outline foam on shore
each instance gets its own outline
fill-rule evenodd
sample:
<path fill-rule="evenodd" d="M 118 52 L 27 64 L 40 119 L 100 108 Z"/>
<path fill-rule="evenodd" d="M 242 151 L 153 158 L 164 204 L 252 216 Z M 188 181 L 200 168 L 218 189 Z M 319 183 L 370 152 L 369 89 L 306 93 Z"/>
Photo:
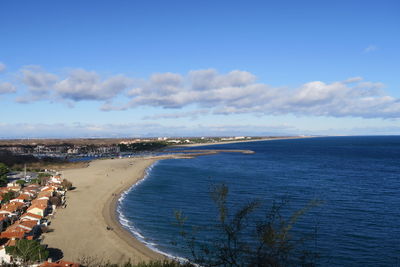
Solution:
<path fill-rule="evenodd" d="M 182 262 L 187 262 L 188 259 L 167 253 L 158 249 L 156 243 L 151 242 L 147 241 L 145 237 L 141 234 L 140 230 L 136 228 L 132 222 L 128 220 L 126 216 L 123 214 L 122 209 L 123 202 L 128 194 L 133 190 L 139 185 L 148 179 L 153 169 L 158 163 L 158 161 L 156 161 L 145 170 L 145 174 L 143 178 L 134 184 L 128 189 L 121 194 L 118 200 L 116 212 L 117 212 L 117 216 L 121 225 L 126 229 L 137 239 L 141 242 L 147 247 L 155 252 L 163 255 L 171 259 L 176 260 Z"/>

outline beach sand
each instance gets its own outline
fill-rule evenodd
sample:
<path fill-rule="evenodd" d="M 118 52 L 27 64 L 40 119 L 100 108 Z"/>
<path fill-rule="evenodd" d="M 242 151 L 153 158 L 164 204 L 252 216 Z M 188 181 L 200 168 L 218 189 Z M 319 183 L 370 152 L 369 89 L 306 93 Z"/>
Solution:
<path fill-rule="evenodd" d="M 163 256 L 151 250 L 133 237 L 131 233 L 124 229 L 119 223 L 116 217 L 116 205 L 121 193 L 130 187 L 144 176 L 146 168 L 153 164 L 158 158 L 125 158 L 119 159 L 96 160 L 90 163 L 88 167 L 84 168 L 67 170 L 63 172 L 63 177 L 71 181 L 77 189 L 67 192 L 67 208 L 57 209 L 55 216 L 51 220 L 50 228 L 55 232 L 46 233 L 43 244 L 47 244 L 49 248 L 56 248 L 62 250 L 64 260 L 76 261 L 84 256 L 117 263 L 122 263 L 130 260 L 135 263 L 155 259 L 163 259 Z M 113 230 L 106 230 L 108 225 Z"/>
<path fill-rule="evenodd" d="M 92 161 L 87 167 L 75 169 L 63 170 L 63 177 L 71 181 L 76 189 L 67 193 L 67 208 L 57 209 L 55 216 L 51 220 L 50 228 L 55 231 L 44 234 L 44 243 L 50 248 L 60 249 L 64 260 L 77 261 L 83 257 L 89 257 L 114 263 L 123 263 L 129 260 L 134 263 L 152 260 L 165 259 L 165 256 L 155 252 L 133 237 L 131 233 L 122 227 L 116 215 L 117 202 L 121 194 L 144 177 L 146 169 L 158 160 L 169 158 L 190 158 L 196 156 L 227 152 L 226 150 L 205 150 L 190 154 L 178 154 L 153 157 L 146 157 L 98 160 Z M 233 152 L 250 153 L 246 150 L 231 150 Z M 106 230 L 110 226 L 113 230 Z M 196 144 L 200 147 L 205 144 Z M 259 139 L 254 141 L 265 141 Z"/>

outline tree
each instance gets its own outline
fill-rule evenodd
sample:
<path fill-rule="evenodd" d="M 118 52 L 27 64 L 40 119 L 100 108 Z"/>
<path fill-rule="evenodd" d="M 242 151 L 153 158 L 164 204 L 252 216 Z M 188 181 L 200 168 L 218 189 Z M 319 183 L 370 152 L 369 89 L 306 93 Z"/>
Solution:
<path fill-rule="evenodd" d="M 69 190 L 71 190 L 73 187 L 71 182 L 66 179 L 64 179 L 61 184 L 62 185 L 64 189 Z"/>
<path fill-rule="evenodd" d="M 192 255 L 191 261 L 201 266 L 247 266 L 272 267 L 295 266 L 315 266 L 316 253 L 308 251 L 301 250 L 302 244 L 307 236 L 295 237 L 291 235 L 291 231 L 297 220 L 311 208 L 320 203 L 314 200 L 302 209 L 297 211 L 287 219 L 282 214 L 282 209 L 287 205 L 287 201 L 275 202 L 269 211 L 265 212 L 265 218 L 256 218 L 253 212 L 261 207 L 261 203 L 257 201 L 250 202 L 237 210 L 235 213 L 231 214 L 227 204 L 227 199 L 229 191 L 227 185 L 218 185 L 213 188 L 211 195 L 218 211 L 218 218 L 214 226 L 219 235 L 204 241 L 204 234 L 202 237 L 203 242 L 200 242 L 197 236 L 202 230 L 197 228 L 188 230 L 187 219 L 182 212 L 176 212 L 176 217 L 181 235 Z"/>
<path fill-rule="evenodd" d="M 21 260 L 22 263 L 26 264 L 41 261 L 47 260 L 49 253 L 38 241 L 34 240 L 21 239 L 16 241 L 16 245 L 12 246 L 6 247 L 6 252 L 16 258 L 20 260 Z"/>
<path fill-rule="evenodd" d="M 2 204 L 8 203 L 10 200 L 15 198 L 17 194 L 15 191 L 8 191 L 7 193 L 3 193 L 2 196 L 3 200 L 2 198 Z"/>
<path fill-rule="evenodd" d="M 7 177 L 8 172 L 9 174 L 9 168 L 5 164 L 0 162 L 0 186 L 5 186 L 8 182 Z"/>
<path fill-rule="evenodd" d="M 0 176 L 0 187 L 3 187 L 7 185 L 8 181 L 7 177 L 5 176 Z"/>
<path fill-rule="evenodd" d="M 0 162 L 0 176 L 3 176 L 8 174 L 9 170 L 9 168 L 5 164 Z"/>
<path fill-rule="evenodd" d="M 29 183 L 32 184 L 40 184 L 40 183 L 39 179 L 31 179 Z"/>
<path fill-rule="evenodd" d="M 38 176 L 38 178 L 47 178 L 51 177 L 51 174 L 47 173 L 39 173 Z"/>
<path fill-rule="evenodd" d="M 51 174 L 47 173 L 39 173 L 37 178 L 38 184 L 43 186 L 47 184 L 47 182 L 51 176 Z"/>
<path fill-rule="evenodd" d="M 20 179 L 21 180 L 17 180 L 16 183 L 20 185 L 22 188 L 25 184 L 25 181 Z"/>
<path fill-rule="evenodd" d="M 42 186 L 46 185 L 47 181 L 48 181 L 49 177 L 42 177 L 44 176 L 36 178 L 38 179 L 39 185 L 43 185 Z"/>
<path fill-rule="evenodd" d="M 57 195 L 58 196 L 54 196 L 49 199 L 49 201 L 51 205 L 60 206 L 62 202 L 61 199 L 61 197 Z"/>

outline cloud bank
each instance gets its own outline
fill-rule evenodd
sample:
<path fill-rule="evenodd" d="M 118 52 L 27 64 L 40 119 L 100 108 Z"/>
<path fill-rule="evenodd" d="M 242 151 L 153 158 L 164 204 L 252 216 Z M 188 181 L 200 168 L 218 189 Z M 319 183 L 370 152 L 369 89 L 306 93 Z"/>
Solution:
<path fill-rule="evenodd" d="M 168 109 L 183 109 L 187 107 L 194 107 L 199 113 L 183 111 L 183 115 L 175 117 L 184 117 L 185 112 L 189 118 L 204 114 L 241 114 L 246 113 L 255 114 L 278 115 L 292 114 L 306 116 L 356 117 L 367 118 L 400 118 L 400 100 L 385 93 L 383 83 L 366 81 L 359 77 L 355 77 L 340 81 L 331 82 L 311 81 L 294 88 L 278 87 L 258 82 L 255 75 L 247 71 L 237 70 L 222 74 L 213 69 L 197 70 L 190 71 L 184 75 L 176 73 L 157 73 L 152 75 L 147 79 L 140 79 L 117 75 L 109 77 L 103 77 L 98 73 L 81 69 L 72 70 L 62 76 L 47 72 L 36 66 L 23 67 L 19 74 L 19 80 L 22 85 L 19 91 L 18 102 L 29 102 L 43 100 L 76 102 L 81 101 L 98 101 L 102 104 L 100 108 L 105 111 L 134 109 L 145 106 Z M 17 86 L 8 82 L 0 84 L 0 94 L 15 93 Z M 113 104 L 116 98 L 123 104 L 117 105 Z M 167 115 L 163 117 L 173 117 L 176 115 Z"/>
<path fill-rule="evenodd" d="M 232 125 L 218 124 L 204 125 L 200 124 L 196 126 L 192 127 L 181 125 L 168 126 L 157 123 L 137 123 L 115 124 L 108 124 L 74 123 L 70 124 L 66 123 L 48 124 L 40 123 L 36 124 L 30 123 L 4 124 L 0 123 L 0 138 L 85 138 L 101 138 L 124 137 L 139 137 L 180 136 L 184 137 L 193 136 L 213 136 L 252 135 L 256 134 L 263 135 L 284 135 L 291 131 L 298 132 L 295 128 L 287 125 Z"/>

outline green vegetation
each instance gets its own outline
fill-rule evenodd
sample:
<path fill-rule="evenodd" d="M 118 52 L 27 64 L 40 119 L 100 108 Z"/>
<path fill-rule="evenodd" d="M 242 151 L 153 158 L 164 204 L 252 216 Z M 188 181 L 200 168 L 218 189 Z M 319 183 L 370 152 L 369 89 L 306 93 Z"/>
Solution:
<path fill-rule="evenodd" d="M 259 201 L 251 201 L 232 214 L 228 208 L 228 187 L 222 184 L 213 186 L 211 196 L 216 205 L 218 212 L 218 217 L 214 225 L 210 221 L 210 227 L 215 227 L 222 235 L 202 242 L 205 238 L 200 229 L 187 224 L 187 219 L 182 212 L 175 212 L 181 237 L 192 254 L 189 262 L 165 261 L 154 261 L 146 263 L 133 264 L 129 262 L 119 265 L 88 257 L 84 257 L 78 260 L 83 266 L 92 267 L 190 267 L 198 266 L 211 267 L 223 266 L 228 267 L 274 267 L 303 266 L 311 267 L 316 266 L 317 254 L 303 249 L 304 242 L 315 240 L 315 232 L 312 228 L 312 236 L 304 232 L 301 237 L 295 237 L 291 232 L 298 219 L 305 214 L 312 208 L 321 203 L 313 201 L 287 218 L 282 214 L 282 210 L 288 205 L 288 201 L 284 199 L 279 202 L 275 202 L 270 209 L 266 210 L 264 218 L 257 217 L 253 212 L 262 207 Z M 248 235 L 250 229 L 254 235 Z"/>
<path fill-rule="evenodd" d="M 60 206 L 62 203 L 61 196 L 57 194 L 55 196 L 51 197 L 50 197 L 49 201 L 51 205 Z"/>
<path fill-rule="evenodd" d="M 43 186 L 46 185 L 47 181 L 51 176 L 51 174 L 47 173 L 39 173 L 37 179 L 35 179 L 35 183 L 39 183 L 38 184 Z M 32 180 L 31 183 L 33 183 Z"/>
<path fill-rule="evenodd" d="M 1 162 L 0 163 L 0 186 L 4 186 L 6 185 L 8 181 L 7 179 L 7 175 L 9 172 L 10 171 L 7 165 Z"/>
<path fill-rule="evenodd" d="M 39 173 L 38 176 L 38 178 L 47 178 L 51 177 L 51 174 L 49 173 Z"/>
<path fill-rule="evenodd" d="M 16 196 L 17 198 L 17 193 L 14 191 L 9 191 L 6 193 L 2 194 L 2 198 L 3 198 L 1 202 L 1 204 L 4 204 L 9 203 L 10 200 L 15 198 Z"/>
<path fill-rule="evenodd" d="M 61 184 L 63 188 L 67 190 L 71 190 L 73 187 L 72 183 L 66 179 L 64 179 Z"/>
<path fill-rule="evenodd" d="M 67 190 L 71 190 L 73 187 L 72 183 L 66 179 L 64 179 L 61 184 L 63 188 Z"/>
<path fill-rule="evenodd" d="M 175 261 L 169 260 L 159 261 L 141 262 L 143 263 L 134 264 L 129 261 L 125 263 L 121 264 L 114 264 L 109 262 L 105 262 L 96 258 L 90 257 L 81 257 L 78 261 L 80 262 L 79 263 L 86 267 L 193 267 L 195 266 L 189 263 L 182 263 Z"/>
<path fill-rule="evenodd" d="M 22 239 L 16 241 L 16 245 L 12 246 L 6 247 L 6 252 L 23 262 L 25 264 L 27 264 L 47 260 L 49 253 L 39 242 L 35 240 L 30 240 Z"/>
<path fill-rule="evenodd" d="M 20 179 L 21 180 L 17 180 L 16 183 L 20 185 L 22 188 L 24 186 L 26 182 L 25 181 Z"/>
<path fill-rule="evenodd" d="M 13 169 L 22 171 L 23 169 L 23 165 L 26 164 L 42 164 L 44 165 L 52 163 L 63 163 L 66 161 L 61 159 L 55 158 L 46 157 L 44 158 L 37 158 L 32 155 L 15 155 L 9 151 L 5 150 L 0 150 L 0 162 L 2 162 L 8 166 L 12 167 Z M 31 168 L 39 171 L 42 169 L 39 166 L 35 168 Z M 28 166 L 28 171 L 32 170 Z"/>
<path fill-rule="evenodd" d="M 164 148 L 169 145 L 165 142 L 153 141 L 155 142 L 141 142 L 129 144 L 118 144 L 119 147 L 121 152 L 137 152 L 148 151 L 152 151 Z"/>
<path fill-rule="evenodd" d="M 204 236 L 200 239 L 201 229 L 191 227 L 186 225 L 187 218 L 180 212 L 176 212 L 176 216 L 181 235 L 192 255 L 191 262 L 203 266 L 259 266 L 263 267 L 298 266 L 316 266 L 317 254 L 311 251 L 301 250 L 305 241 L 314 239 L 316 236 L 304 234 L 300 237 L 295 237 L 290 233 L 298 219 L 313 207 L 320 203 L 314 201 L 288 218 L 282 215 L 282 209 L 287 205 L 287 201 L 273 204 L 270 210 L 266 211 L 263 219 L 259 218 L 255 218 L 254 211 L 260 208 L 261 204 L 257 201 L 253 201 L 238 209 L 235 213 L 231 214 L 227 206 L 228 188 L 224 185 L 219 185 L 213 187 L 212 196 L 218 210 L 218 218 L 215 225 L 211 226 L 215 228 L 221 235 L 210 239 L 204 242 Z M 248 236 L 249 230 L 252 234 Z"/>
<path fill-rule="evenodd" d="M 0 177 L 1 177 L 8 174 L 9 170 L 8 166 L 5 164 L 0 162 Z"/>
<path fill-rule="evenodd" d="M 39 179 L 31 179 L 29 183 L 30 184 L 40 184 L 40 183 Z"/>

